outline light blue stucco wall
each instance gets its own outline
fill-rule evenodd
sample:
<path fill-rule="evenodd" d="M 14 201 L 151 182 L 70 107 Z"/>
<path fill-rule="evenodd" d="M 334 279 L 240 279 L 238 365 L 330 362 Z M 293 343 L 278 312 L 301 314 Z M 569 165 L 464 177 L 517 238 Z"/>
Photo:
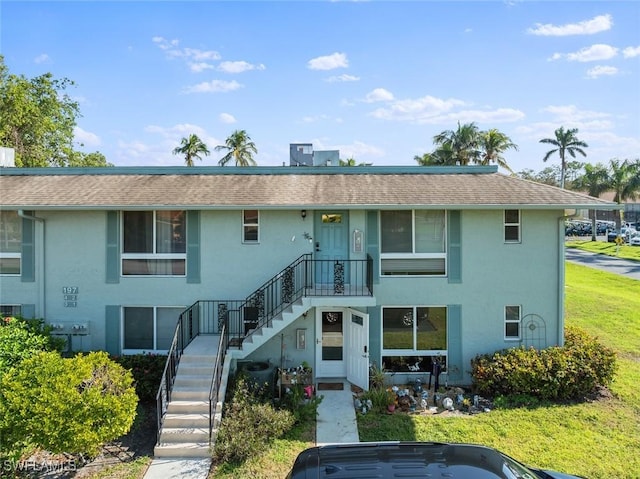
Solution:
<path fill-rule="evenodd" d="M 36 304 L 36 316 L 46 318 L 48 322 L 90 322 L 90 335 L 74 339 L 73 349 L 105 349 L 105 309 L 106 305 L 187 307 L 199 299 L 243 299 L 299 256 L 313 251 L 313 244 L 303 237 L 305 231 L 313 236 L 314 212 L 309 209 L 304 220 L 298 210 L 260 210 L 260 244 L 242 244 L 242 211 L 215 211 L 200 212 L 200 283 L 188 283 L 185 277 L 120 277 L 117 283 L 106 283 L 106 211 L 35 211 L 35 215 L 44 219 L 44 224 L 36 223 L 36 282 L 23 284 L 18 277 L 0 277 L 0 303 Z M 381 347 L 380 315 L 382 306 L 423 305 L 458 305 L 461 313 L 462 365 L 466 369 L 475 355 L 517 345 L 503 339 L 505 304 L 521 304 L 523 315 L 535 314 L 544 319 L 546 345 L 559 343 L 559 305 L 562 291 L 559 267 L 563 268 L 559 222 L 563 211 L 522 210 L 522 243 L 504 244 L 503 210 L 467 210 L 461 212 L 461 283 L 450 283 L 446 277 L 374 277 L 375 306 L 369 308 L 371 360 L 379 362 Z M 294 365 L 304 360 L 313 364 L 312 339 L 316 333 L 313 321 L 300 318 L 249 359 L 269 360 L 279 365 L 282 339 L 287 365 Z M 349 217 L 349 242 L 352 259 L 365 259 L 367 250 L 377 252 L 378 231 L 366 230 L 369 224 L 378 225 L 366 211 L 351 211 Z M 65 285 L 79 287 L 77 307 L 65 307 L 62 290 Z M 363 230 L 365 250 L 357 255 L 351 252 L 354 229 Z M 308 350 L 295 350 L 295 331 L 298 327 L 307 329 Z M 46 244 L 44 252 L 41 247 L 43 238 Z"/>

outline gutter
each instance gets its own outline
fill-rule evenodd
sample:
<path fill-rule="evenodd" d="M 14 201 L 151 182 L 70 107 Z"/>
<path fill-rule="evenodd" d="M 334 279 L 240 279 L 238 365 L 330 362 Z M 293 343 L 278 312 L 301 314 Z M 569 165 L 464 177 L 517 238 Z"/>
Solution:
<path fill-rule="evenodd" d="M 41 236 L 39 243 L 39 255 L 36 256 L 37 271 L 36 276 L 36 281 L 38 282 L 39 298 L 39 304 L 38 311 L 40 312 L 39 316 L 46 320 L 46 299 L 45 262 L 45 220 L 42 218 L 26 214 L 24 210 L 20 209 L 18 212 L 18 216 L 24 219 L 41 223 L 42 227 Z"/>
<path fill-rule="evenodd" d="M 565 309 L 564 305 L 565 299 L 565 221 L 573 219 L 579 216 L 579 210 L 575 209 L 573 214 L 569 215 L 564 215 L 558 218 L 558 279 L 558 303 L 557 307 L 558 315 L 558 329 L 557 334 L 559 346 L 564 346 L 564 341 Z"/>

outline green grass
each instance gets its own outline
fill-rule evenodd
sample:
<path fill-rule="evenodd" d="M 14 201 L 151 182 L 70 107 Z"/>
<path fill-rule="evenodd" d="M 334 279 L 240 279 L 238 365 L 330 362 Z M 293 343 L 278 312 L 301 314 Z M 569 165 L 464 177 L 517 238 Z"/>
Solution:
<path fill-rule="evenodd" d="M 640 261 L 640 246 L 635 246 L 623 245 L 619 247 L 614 243 L 610 243 L 602 241 L 598 241 L 594 242 L 589 240 L 572 240 L 566 242 L 566 247 L 570 248 L 574 248 L 595 253 L 604 254 L 610 256 L 614 256 L 625 259 Z"/>
<path fill-rule="evenodd" d="M 360 441 L 390 440 L 451 441 L 479 443 L 495 447 L 521 461 L 532 465 L 559 470 L 595 479 L 612 478 L 636 478 L 640 467 L 640 396 L 638 392 L 640 377 L 640 282 L 578 265 L 567 264 L 566 281 L 566 309 L 567 323 L 580 326 L 599 338 L 601 342 L 615 349 L 619 356 L 619 370 L 611 390 L 613 398 L 594 402 L 561 406 L 557 405 L 527 409 L 494 410 L 490 413 L 471 416 L 448 417 L 394 414 L 360 416 L 359 421 Z"/>

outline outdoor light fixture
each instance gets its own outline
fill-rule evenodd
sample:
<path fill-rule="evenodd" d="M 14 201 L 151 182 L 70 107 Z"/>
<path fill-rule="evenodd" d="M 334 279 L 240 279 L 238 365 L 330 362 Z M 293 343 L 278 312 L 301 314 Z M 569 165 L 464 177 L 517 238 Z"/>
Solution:
<path fill-rule="evenodd" d="M 304 209 L 302 209 L 300 213 L 301 217 L 304 220 L 305 219 L 307 215 L 307 211 Z"/>

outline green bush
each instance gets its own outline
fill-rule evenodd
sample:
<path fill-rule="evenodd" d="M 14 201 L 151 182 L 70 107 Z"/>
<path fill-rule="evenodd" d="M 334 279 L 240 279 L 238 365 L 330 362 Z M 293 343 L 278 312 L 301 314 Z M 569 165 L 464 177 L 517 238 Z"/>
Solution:
<path fill-rule="evenodd" d="M 119 364 L 132 373 L 137 394 L 140 402 L 145 403 L 155 402 L 159 386 L 167 359 L 167 355 L 145 354 L 134 354 L 136 355 L 114 356 L 111 358 Z"/>
<path fill-rule="evenodd" d="M 553 347 L 541 350 L 518 348 L 507 349 L 492 354 L 480 355 L 472 360 L 472 375 L 475 389 L 480 393 L 495 396 L 511 396 L 515 395 L 532 396 L 541 400 L 579 400 L 592 393 L 600 386 L 610 386 L 616 371 L 616 359 L 614 351 L 604 346 L 583 331 L 576 328 L 567 328 L 564 347 Z"/>
<path fill-rule="evenodd" d="M 36 447 L 55 453 L 86 454 L 92 456 L 98 453 L 102 445 L 128 432 L 134 420 L 138 401 L 133 384 L 132 374 L 110 359 L 105 352 L 96 352 L 65 359 L 56 352 L 40 352 L 7 371 L 0 379 L 0 435 L 5 441 L 5 450 L 15 452 L 31 447 Z"/>
<path fill-rule="evenodd" d="M 295 420 L 293 414 L 286 410 L 279 410 L 259 396 L 262 394 L 254 388 L 242 375 L 236 380 L 231 399 L 226 402 L 222 423 L 215 441 L 214 456 L 215 461 L 238 464 L 263 453 L 274 440 L 293 427 Z"/>
<path fill-rule="evenodd" d="M 0 376 L 11 367 L 41 351 L 48 351 L 61 350 L 62 344 L 60 339 L 51 336 L 51 326 L 45 325 L 44 320 L 38 319 L 32 319 L 28 320 L 18 317 L 0 317 Z"/>

